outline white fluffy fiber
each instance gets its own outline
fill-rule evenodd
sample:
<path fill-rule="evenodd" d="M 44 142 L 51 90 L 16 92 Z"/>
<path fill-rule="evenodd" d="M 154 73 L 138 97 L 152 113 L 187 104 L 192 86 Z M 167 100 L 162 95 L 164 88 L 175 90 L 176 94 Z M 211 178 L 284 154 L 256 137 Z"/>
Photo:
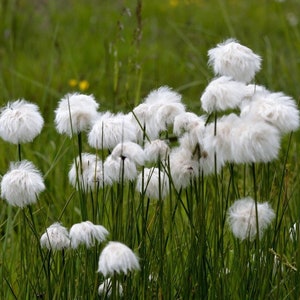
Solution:
<path fill-rule="evenodd" d="M 121 143 L 117 144 L 111 153 L 112 158 L 116 159 L 121 157 L 126 159 L 127 158 L 128 158 L 135 163 L 140 166 L 144 165 L 145 161 L 145 154 L 143 149 L 139 144 L 132 142 L 123 142 L 125 143 Z"/>
<path fill-rule="evenodd" d="M 169 178 L 165 172 L 159 170 L 158 168 L 153 167 L 151 168 L 144 168 L 144 171 L 138 175 L 136 187 L 137 192 L 144 193 L 144 194 L 151 199 L 163 199 L 168 195 L 169 191 Z"/>
<path fill-rule="evenodd" d="M 104 170 L 107 177 L 110 178 L 111 182 L 115 182 L 122 183 L 122 179 L 124 181 L 133 181 L 137 176 L 137 169 L 136 165 L 133 161 L 128 158 L 114 157 L 111 155 L 109 155 L 104 162 Z"/>
<path fill-rule="evenodd" d="M 209 61 L 209 65 L 211 65 L 216 75 L 229 76 L 238 81 L 247 83 L 251 81 L 254 77 L 256 73 L 260 70 L 261 64 L 261 57 L 256 54 L 249 48 L 240 44 L 235 39 L 229 39 L 224 42 L 219 44 L 215 48 L 208 50 Z"/>
<path fill-rule="evenodd" d="M 61 223 L 56 222 L 46 229 L 46 232 L 41 236 L 40 243 L 42 248 L 46 248 L 50 250 L 60 250 L 71 247 L 70 246 L 70 241 L 68 232 L 66 228 L 60 224 Z"/>
<path fill-rule="evenodd" d="M 160 161 L 164 160 L 167 160 L 168 156 L 170 152 L 170 148 L 167 142 L 163 140 L 157 139 L 156 139 L 149 142 L 146 142 L 144 148 L 145 159 L 146 161 L 152 163 L 156 163 L 159 159 Z"/>
<path fill-rule="evenodd" d="M 170 155 L 170 169 L 173 183 L 176 189 L 179 190 L 182 188 L 185 188 L 190 185 L 193 180 L 198 177 L 200 169 L 199 162 L 198 158 L 193 159 L 193 153 L 187 149 L 182 147 L 178 147 L 173 150 Z"/>
<path fill-rule="evenodd" d="M 236 163 L 269 162 L 277 158 L 280 147 L 280 134 L 277 128 L 263 121 L 258 121 L 254 119 L 250 118 L 241 118 L 238 124 L 232 128 L 230 141 L 231 141 L 232 160 Z"/>
<path fill-rule="evenodd" d="M 163 86 L 150 92 L 147 96 L 144 101 L 144 103 L 152 105 L 152 104 L 156 104 L 158 103 L 162 104 L 173 103 L 180 103 L 182 98 L 182 96 L 178 93 L 172 90 L 170 87 L 166 86 Z"/>
<path fill-rule="evenodd" d="M 145 135 L 151 140 L 158 138 L 161 131 L 167 130 L 169 125 L 172 125 L 176 116 L 184 112 L 185 112 L 185 106 L 181 102 L 181 95 L 170 88 L 166 86 L 164 86 L 150 92 L 143 102 L 133 109 L 133 115 L 132 120 L 137 128 L 138 134 L 137 140 L 141 141 Z"/>
<path fill-rule="evenodd" d="M 275 216 L 275 214 L 273 210 L 267 202 L 263 203 L 257 203 L 257 210 L 258 228 L 257 228 L 256 217 L 256 213 L 255 202 L 251 197 L 246 198 L 235 201 L 233 205 L 229 208 L 228 213 L 228 220 L 229 224 L 234 236 L 242 240 L 249 238 L 253 240 L 257 233 L 257 229 L 261 238 L 265 230 L 270 224 Z"/>
<path fill-rule="evenodd" d="M 9 204 L 13 206 L 17 206 L 22 208 L 30 204 L 36 203 L 39 193 L 45 190 L 45 186 L 43 177 L 39 170 L 34 166 L 32 162 L 25 160 L 13 163 L 10 164 L 9 171 L 4 175 L 1 181 L 1 197 L 6 200 Z"/>
<path fill-rule="evenodd" d="M 88 135 L 88 142 L 91 147 L 98 149 L 108 149 L 112 150 L 116 145 L 122 142 L 131 141 L 136 141 L 137 137 L 136 128 L 131 121 L 129 116 L 121 113 L 115 114 L 109 112 L 99 115 L 98 119 L 94 123 Z"/>
<path fill-rule="evenodd" d="M 211 81 L 200 98 L 203 110 L 209 113 L 213 111 L 224 111 L 222 110 L 237 108 L 243 100 L 249 98 L 253 94 L 251 89 L 248 88 L 246 84 L 234 80 L 230 77 L 226 76 L 222 76 Z"/>
<path fill-rule="evenodd" d="M 190 112 L 183 112 L 175 117 L 174 119 L 173 128 L 173 133 L 177 136 L 181 136 L 186 132 L 191 132 L 194 128 L 199 127 L 197 128 L 204 127 L 206 120 L 204 116 L 199 116 L 194 113 Z"/>
<path fill-rule="evenodd" d="M 109 233 L 106 228 L 101 225 L 96 225 L 89 221 L 85 221 L 83 222 L 74 224 L 70 229 L 69 234 L 70 239 L 72 248 L 78 248 L 78 246 L 82 244 L 89 248 L 93 246 L 94 246 L 96 241 L 100 243 L 104 241 Z"/>
<path fill-rule="evenodd" d="M 112 282 L 111 278 L 107 278 L 99 285 L 98 290 L 98 295 L 101 296 L 106 297 L 110 297 L 112 293 L 113 286 L 113 282 Z M 116 281 L 116 285 L 118 294 L 119 297 L 123 296 L 123 288 L 122 284 L 118 281 Z"/>
<path fill-rule="evenodd" d="M 95 188 L 101 188 L 106 185 L 111 185 L 112 183 L 111 179 L 107 175 L 104 169 L 103 164 L 101 160 L 97 155 L 88 153 L 81 153 L 81 166 L 80 163 L 80 158 L 78 157 L 74 160 L 73 164 L 72 164 L 68 174 L 70 184 L 77 189 L 79 188 L 78 183 L 79 183 L 81 190 L 85 192 L 89 191 L 89 189 L 93 190 Z"/>
<path fill-rule="evenodd" d="M 94 120 L 97 116 L 97 110 L 99 106 L 92 95 L 87 95 L 76 93 L 72 94 L 67 94 L 61 99 L 55 112 L 55 122 L 57 131 L 62 134 L 67 134 L 68 136 L 72 136 L 72 134 L 77 134 L 84 131 L 88 130 Z"/>
<path fill-rule="evenodd" d="M 232 139 L 234 138 L 232 134 L 234 128 L 240 126 L 241 119 L 237 115 L 232 113 L 232 114 L 224 116 L 217 120 L 216 124 L 214 123 L 207 124 L 204 136 L 202 142 L 202 146 L 208 155 L 213 156 L 216 152 L 217 165 L 223 165 L 229 161 L 233 161 L 232 143 L 233 143 Z"/>
<path fill-rule="evenodd" d="M 138 258 L 136 255 L 129 247 L 122 243 L 114 241 L 110 241 L 105 247 L 102 251 L 99 258 L 98 267 L 98 272 L 102 273 L 105 277 L 108 275 L 114 275 L 114 273 L 122 273 L 126 274 L 131 271 L 140 269 Z"/>
<path fill-rule="evenodd" d="M 259 120 L 265 121 L 277 127 L 280 132 L 284 134 L 297 130 L 299 127 L 299 112 L 296 104 L 294 99 L 288 96 L 281 92 L 272 93 L 264 91 L 262 92 L 257 92 L 254 94 L 252 99 L 244 104 L 241 109 L 241 116 L 250 116 Z"/>
<path fill-rule="evenodd" d="M 11 143 L 16 144 L 20 144 L 30 142 L 40 133 L 42 129 L 44 124 L 44 120 L 40 113 L 37 105 L 30 103 L 23 99 L 8 103 L 7 106 L 1 109 L 0 118 L 0 137 L 4 140 Z"/>

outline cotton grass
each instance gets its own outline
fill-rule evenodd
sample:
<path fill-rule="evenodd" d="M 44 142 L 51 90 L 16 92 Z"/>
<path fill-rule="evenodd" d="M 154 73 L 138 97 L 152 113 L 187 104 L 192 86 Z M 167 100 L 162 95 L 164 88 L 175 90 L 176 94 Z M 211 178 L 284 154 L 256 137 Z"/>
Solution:
<path fill-rule="evenodd" d="M 6 107 L 1 108 L 0 115 L 0 135 L 2 139 L 8 142 L 15 144 L 21 144 L 31 142 L 36 136 L 40 134 L 44 124 L 44 120 L 41 114 L 37 105 L 29 102 L 23 99 L 15 101 L 9 102 Z"/>
<path fill-rule="evenodd" d="M 235 237 L 244 240 L 248 238 L 252 241 L 259 232 L 259 237 L 262 237 L 265 230 L 271 223 L 275 216 L 274 210 L 270 206 L 268 202 L 262 203 L 256 203 L 251 197 L 246 198 L 235 201 L 233 205 L 229 208 L 228 215 L 228 221 L 231 229 Z"/>
<path fill-rule="evenodd" d="M 28 205 L 36 203 L 38 198 L 38 195 L 45 190 L 44 180 L 40 171 L 36 168 L 32 162 L 25 160 L 11 163 L 9 171 L 4 175 L 1 181 L 1 197 L 5 199 L 10 205 L 15 206 L 22 208 Z"/>
<path fill-rule="evenodd" d="M 98 272 L 102 273 L 104 276 L 117 274 L 124 273 L 125 275 L 129 272 L 140 269 L 138 258 L 135 254 L 129 247 L 122 243 L 114 241 L 111 241 L 102 251 L 99 258 L 98 268 Z"/>

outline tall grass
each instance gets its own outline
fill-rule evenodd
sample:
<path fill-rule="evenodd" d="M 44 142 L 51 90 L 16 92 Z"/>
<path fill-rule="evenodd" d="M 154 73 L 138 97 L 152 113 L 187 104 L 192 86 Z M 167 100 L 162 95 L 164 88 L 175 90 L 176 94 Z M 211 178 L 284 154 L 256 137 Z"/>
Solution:
<path fill-rule="evenodd" d="M 106 227 L 110 233 L 108 240 L 117 240 L 126 244 L 139 255 L 141 270 L 116 277 L 123 287 L 123 299 L 298 299 L 300 292 L 300 242 L 299 229 L 294 232 L 294 239 L 290 239 L 290 227 L 300 219 L 299 193 L 298 132 L 284 137 L 278 159 L 268 164 L 242 165 L 227 164 L 220 173 L 207 176 L 200 174 L 186 189 L 176 190 L 169 174 L 168 179 L 170 190 L 167 197 L 153 200 L 135 190 L 135 183 L 123 180 L 110 186 L 98 187 L 92 193 L 71 187 L 68 181 L 68 172 L 71 164 L 79 153 L 96 151 L 87 146 L 86 135 L 70 139 L 57 134 L 53 121 L 58 100 L 68 92 L 80 89 L 68 85 L 70 79 L 87 80 L 90 86 L 82 92 L 95 95 L 99 102 L 101 111 L 129 112 L 153 89 L 163 85 L 169 85 L 181 93 L 188 110 L 202 115 L 199 97 L 213 75 L 207 65 L 207 50 L 226 38 L 234 36 L 263 57 L 263 67 L 255 80 L 273 90 L 282 90 L 299 101 L 300 92 L 299 45 L 300 35 L 296 12 L 300 9 L 298 1 L 200 1 L 112 1 L 51 1 L 1 1 L 0 6 L 0 87 L 1 103 L 21 98 L 37 103 L 46 121 L 44 131 L 32 143 L 22 146 L 22 158 L 31 160 L 42 170 L 47 188 L 36 204 L 22 210 L 9 206 L 3 199 L 0 212 L 0 299 L 94 299 L 98 297 L 98 287 L 105 279 L 97 270 L 99 256 L 106 242 L 86 250 L 83 246 L 73 250 L 54 251 L 40 248 L 39 239 L 48 226 L 57 221 L 69 228 L 75 223 L 88 220 Z M 235 200 L 250 195 L 261 202 L 269 201 L 277 216 L 261 239 L 239 241 L 232 235 L 227 222 L 227 210 Z M 18 148 L 0 140 L 0 175 L 4 175 L 11 161 L 18 161 Z M 102 160 L 106 159 L 107 151 L 96 153 Z M 169 168 L 157 163 L 157 167 L 170 174 Z M 114 291 L 111 298 L 118 298 Z"/>

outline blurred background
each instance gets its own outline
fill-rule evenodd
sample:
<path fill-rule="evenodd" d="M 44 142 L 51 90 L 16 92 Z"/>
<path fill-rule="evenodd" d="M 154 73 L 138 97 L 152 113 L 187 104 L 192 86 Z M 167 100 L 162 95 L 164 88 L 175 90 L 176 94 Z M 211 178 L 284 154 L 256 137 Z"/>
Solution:
<path fill-rule="evenodd" d="M 199 97 L 213 75 L 207 64 L 207 51 L 218 43 L 230 37 L 237 39 L 263 58 L 262 68 L 255 81 L 272 90 L 282 90 L 298 100 L 300 93 L 300 26 L 299 22 L 300 0 L 255 0 L 249 1 L 227 0 L 175 0 L 151 1 L 133 0 L 129 1 L 91 0 L 2 0 L 0 6 L 0 100 L 4 105 L 7 101 L 23 98 L 39 104 L 46 118 L 53 119 L 52 111 L 61 97 L 68 92 L 79 91 L 89 94 L 94 94 L 100 103 L 103 110 L 129 110 L 138 103 L 153 89 L 163 85 L 168 85 L 182 93 L 185 103 L 194 111 L 200 113 Z"/>

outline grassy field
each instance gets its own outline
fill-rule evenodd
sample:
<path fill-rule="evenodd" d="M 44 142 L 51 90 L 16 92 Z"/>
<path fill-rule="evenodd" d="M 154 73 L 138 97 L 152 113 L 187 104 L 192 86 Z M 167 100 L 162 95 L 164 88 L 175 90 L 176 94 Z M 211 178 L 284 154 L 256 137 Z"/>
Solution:
<path fill-rule="evenodd" d="M 234 0 L 166 0 L 162 1 L 54 0 L 5 0 L 0 3 L 0 99 L 2 108 L 10 101 L 25 99 L 38 105 L 45 122 L 42 132 L 33 142 L 22 145 L 21 152 L 22 158 L 32 161 L 43 174 L 46 190 L 40 194 L 38 202 L 22 209 L 11 206 L 1 198 L 0 223 L 0 299 L 89 299 L 106 298 L 98 295 L 98 287 L 105 279 L 101 273 L 97 273 L 99 256 L 108 241 L 119 241 L 129 246 L 139 257 L 140 270 L 114 276 L 113 285 L 116 279 L 123 285 L 123 299 L 300 299 L 300 235 L 298 230 L 294 239 L 290 239 L 290 227 L 300 221 L 299 137 L 299 131 L 282 136 L 278 158 L 269 163 L 243 164 L 227 164 L 220 173 L 205 177 L 200 175 L 188 188 L 177 191 L 172 187 L 166 199 L 151 200 L 135 189 L 136 181 L 122 181 L 90 193 L 75 189 L 69 184 L 68 172 L 75 157 L 82 152 L 96 153 L 83 133 L 81 140 L 58 134 L 54 124 L 55 111 L 61 98 L 68 93 L 77 92 L 95 96 L 101 112 L 107 111 L 129 113 L 154 89 L 167 85 L 181 94 L 187 111 L 203 116 L 200 97 L 215 74 L 208 65 L 207 51 L 226 39 L 233 37 L 262 57 L 261 71 L 255 76 L 255 82 L 273 91 L 281 91 L 290 96 L 298 103 L 300 98 L 300 2 L 296 0 L 277 1 L 269 0 L 238 1 Z M 262 238 L 239 240 L 234 237 L 226 221 L 228 209 L 235 200 L 249 195 L 261 202 L 268 202 L 277 214 Z M 73 224 L 87 220 L 103 225 L 110 233 L 106 242 L 88 249 L 83 246 L 75 250 L 50 251 L 40 247 L 40 237 L 52 223 L 60 222 L 69 229 Z M 0 177 L 4 176 L 11 162 L 19 160 L 17 146 L 0 139 Z M 111 297 L 118 299 L 116 284 Z M 102 150 L 101 154 L 104 159 L 109 153 Z"/>

